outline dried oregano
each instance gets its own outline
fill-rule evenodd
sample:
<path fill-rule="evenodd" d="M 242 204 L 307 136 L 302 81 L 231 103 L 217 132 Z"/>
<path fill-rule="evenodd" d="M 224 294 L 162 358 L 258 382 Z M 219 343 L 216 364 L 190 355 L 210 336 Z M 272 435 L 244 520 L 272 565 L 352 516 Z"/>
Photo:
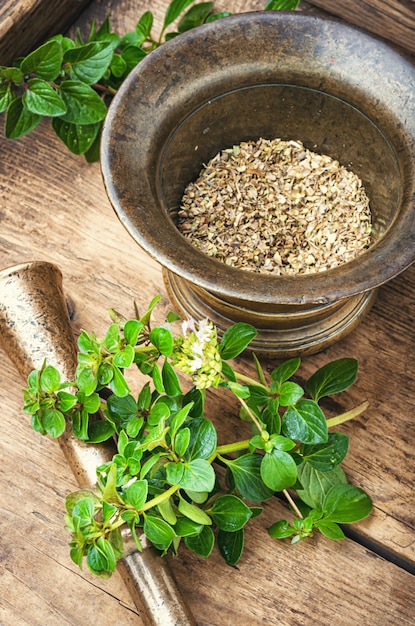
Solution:
<path fill-rule="evenodd" d="M 303 274 L 327 270 L 353 259 L 370 245 L 371 221 L 369 201 L 361 180 L 353 173 L 328 156 L 315 153 L 305 148 L 300 141 L 290 141 L 260 139 L 256 142 L 248 141 L 219 152 L 203 169 L 198 179 L 186 187 L 178 217 L 178 228 L 194 245 L 207 254 L 235 267 L 264 273 L 283 274 Z"/>

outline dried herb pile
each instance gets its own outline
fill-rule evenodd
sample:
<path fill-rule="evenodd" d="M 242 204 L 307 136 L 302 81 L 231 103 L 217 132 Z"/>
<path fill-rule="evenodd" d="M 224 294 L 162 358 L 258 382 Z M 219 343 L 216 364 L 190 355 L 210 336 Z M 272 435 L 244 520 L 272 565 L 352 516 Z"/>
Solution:
<path fill-rule="evenodd" d="M 361 180 L 353 173 L 328 156 L 315 153 L 305 148 L 300 141 L 267 140 L 262 138 L 257 141 L 247 141 L 222 151 L 209 161 L 197 180 L 187 185 L 178 215 L 178 228 L 193 244 L 205 253 L 235 267 L 263 273 L 284 274 L 302 274 L 323 271 L 352 260 L 370 245 L 371 215 L 368 198 Z"/>

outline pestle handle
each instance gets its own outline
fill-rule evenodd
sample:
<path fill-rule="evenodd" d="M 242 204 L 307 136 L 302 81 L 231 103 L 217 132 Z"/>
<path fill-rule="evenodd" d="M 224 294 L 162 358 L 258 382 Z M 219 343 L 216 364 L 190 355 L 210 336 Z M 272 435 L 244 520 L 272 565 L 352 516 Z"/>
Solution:
<path fill-rule="evenodd" d="M 77 359 L 75 339 L 71 327 L 62 286 L 62 276 L 58 266 L 45 262 L 33 262 L 19 265 L 0 271 L 0 345 L 25 380 L 33 369 L 39 369 L 45 359 L 58 370 L 64 379 L 70 381 L 74 379 Z M 118 567 L 145 626 L 196 626 L 196 622 L 178 589 L 166 560 L 161 557 L 152 545 L 143 541 L 144 549 L 140 553 L 136 548 L 130 533 L 125 532 L 126 555 L 119 561 Z M 59 442 L 74 475 L 81 488 L 93 487 L 96 482 L 96 467 L 111 460 L 117 451 L 113 440 L 100 444 L 90 444 L 79 441 L 68 427 Z"/>

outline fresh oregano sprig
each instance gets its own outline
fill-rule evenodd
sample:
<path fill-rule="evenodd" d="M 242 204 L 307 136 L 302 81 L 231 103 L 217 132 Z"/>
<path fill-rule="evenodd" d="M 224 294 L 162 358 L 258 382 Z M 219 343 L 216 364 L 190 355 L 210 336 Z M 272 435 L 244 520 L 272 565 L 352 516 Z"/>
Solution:
<path fill-rule="evenodd" d="M 0 113 L 5 112 L 5 136 L 10 139 L 19 138 L 33 130 L 44 117 L 51 118 L 54 131 L 70 151 L 78 155 L 84 154 L 87 161 L 99 160 L 99 144 L 102 125 L 112 98 L 128 74 L 146 55 L 166 41 L 190 29 L 211 21 L 228 16 L 229 12 L 214 12 L 214 2 L 195 3 L 191 0 L 173 0 L 167 8 L 161 32 L 157 38 L 153 34 L 153 13 L 147 10 L 139 19 L 134 30 L 121 36 L 111 31 L 109 16 L 98 30 L 94 21 L 91 26 L 88 38 L 85 42 L 79 32 L 74 39 L 60 35 L 51 38 L 24 58 L 17 59 L 11 67 L 0 66 Z M 267 3 L 265 10 L 295 9 L 300 0 L 275 0 Z M 177 29 L 171 32 L 167 29 L 179 18 Z"/>
<path fill-rule="evenodd" d="M 81 568 L 84 558 L 91 572 L 104 577 L 110 576 L 123 553 L 122 526 L 129 526 L 137 546 L 141 550 L 139 536 L 143 533 L 163 553 L 177 553 L 182 542 L 191 550 L 205 558 L 210 554 L 216 541 L 222 556 L 231 566 L 238 561 L 243 551 L 245 528 L 250 519 L 261 514 L 261 504 L 278 493 L 284 494 L 291 509 L 291 521 L 280 520 L 268 528 L 269 536 L 282 539 L 290 537 L 293 543 L 318 531 L 335 540 L 345 537 L 341 525 L 361 520 L 370 513 L 372 506 L 369 496 L 359 488 L 349 483 L 341 465 L 348 451 L 348 436 L 328 428 L 361 413 L 367 406 L 366 402 L 342 415 L 327 419 L 319 402 L 327 396 L 344 391 L 356 380 L 358 365 L 355 359 L 343 358 L 322 366 L 302 386 L 295 378 L 300 365 L 300 358 L 292 358 L 276 367 L 267 376 L 254 354 L 256 377 L 252 378 L 236 371 L 230 362 L 247 348 L 256 335 L 256 330 L 247 323 L 233 324 L 219 340 L 214 324 L 208 321 L 186 320 L 177 333 L 177 316 L 170 312 L 164 325 L 152 327 L 151 317 L 158 300 L 156 296 L 143 316 L 127 319 L 111 310 L 112 322 L 103 339 L 82 330 L 78 340 L 78 363 L 74 381 L 61 381 L 58 371 L 46 363 L 28 376 L 28 389 L 24 390 L 24 410 L 32 416 L 32 426 L 37 432 L 59 438 L 69 421 L 76 436 L 85 441 L 99 442 L 115 436 L 118 448 L 112 460 L 97 468 L 97 489 L 82 489 L 67 496 L 66 526 L 71 535 L 70 556 Z M 240 402 L 240 418 L 250 422 L 252 428 L 250 437 L 219 445 L 215 426 L 208 416 L 208 390 L 213 387 L 234 395 Z M 136 395 L 131 393 L 125 374 L 130 368 L 137 369 L 148 378 Z M 184 392 L 178 372 L 191 381 L 190 389 Z M 102 419 L 95 418 L 99 408 Z"/>

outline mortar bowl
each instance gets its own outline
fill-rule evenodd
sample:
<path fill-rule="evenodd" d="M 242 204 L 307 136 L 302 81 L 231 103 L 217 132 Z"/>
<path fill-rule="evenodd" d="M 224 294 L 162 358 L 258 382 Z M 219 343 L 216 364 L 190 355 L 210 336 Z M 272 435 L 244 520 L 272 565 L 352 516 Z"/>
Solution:
<path fill-rule="evenodd" d="M 379 287 L 407 268 L 415 260 L 415 68 L 410 58 L 377 37 L 335 19 L 298 12 L 261 11 L 228 17 L 186 32 L 150 53 L 128 76 L 110 106 L 102 136 L 101 166 L 106 190 L 115 212 L 135 241 L 161 264 L 170 299 L 182 315 L 197 318 L 210 317 L 222 332 L 236 321 L 252 323 L 259 332 L 251 347 L 259 353 L 281 357 L 319 352 L 353 330 L 370 310 Z M 177 214 L 185 187 L 219 150 L 262 137 L 300 140 L 309 149 L 332 157 L 361 177 L 371 204 L 373 231 L 371 246 L 354 260 L 320 273 L 293 276 L 260 274 L 231 267 L 199 251 L 176 228 Z"/>

